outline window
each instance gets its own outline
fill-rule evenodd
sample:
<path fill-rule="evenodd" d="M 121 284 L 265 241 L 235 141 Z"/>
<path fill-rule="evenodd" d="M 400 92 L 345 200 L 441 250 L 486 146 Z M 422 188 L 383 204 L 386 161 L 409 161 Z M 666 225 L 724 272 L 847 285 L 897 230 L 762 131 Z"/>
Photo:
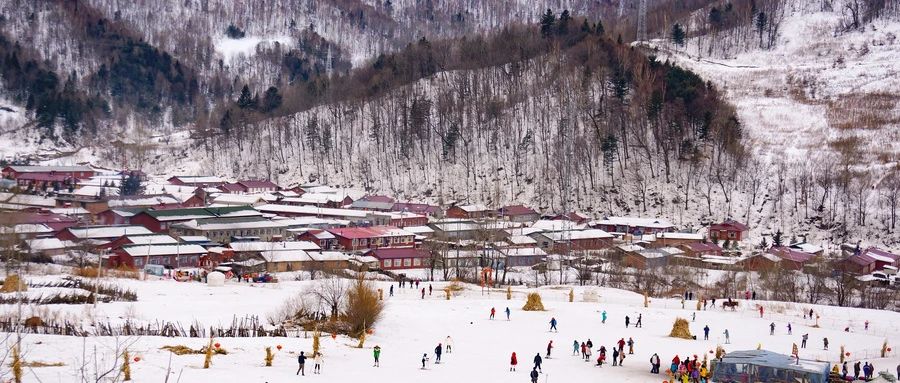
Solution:
<path fill-rule="evenodd" d="M 403 260 L 403 266 L 407 267 L 411 266 L 411 259 L 407 258 L 406 258 L 404 259 Z"/>
<path fill-rule="evenodd" d="M 422 263 L 420 258 L 416 258 L 414 259 L 413 260 L 413 265 L 416 266 L 421 266 Z"/>
<path fill-rule="evenodd" d="M 728 235 L 729 238 L 735 238 L 735 232 L 729 232 Z"/>
<path fill-rule="evenodd" d="M 391 266 L 391 260 L 384 260 L 383 263 L 385 268 L 390 268 Z"/>
<path fill-rule="evenodd" d="M 352 239 L 352 246 L 354 247 L 358 246 L 359 241 L 357 240 L 359 239 Z"/>

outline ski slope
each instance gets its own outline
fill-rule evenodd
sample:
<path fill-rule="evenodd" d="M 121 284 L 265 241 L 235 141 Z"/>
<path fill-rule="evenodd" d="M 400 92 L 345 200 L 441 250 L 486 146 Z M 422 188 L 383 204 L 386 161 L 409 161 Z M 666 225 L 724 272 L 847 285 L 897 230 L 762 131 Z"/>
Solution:
<path fill-rule="evenodd" d="M 434 294 L 421 299 L 420 290 L 395 288 L 395 296 L 388 297 L 389 282 L 377 283 L 385 290 L 386 312 L 362 350 L 356 347 L 357 339 L 322 336 L 323 367 L 321 376 L 311 375 L 312 361 L 307 362 L 307 380 L 353 382 L 457 382 L 475 379 L 484 382 L 527 382 L 533 356 L 537 353 L 544 355 L 547 343 L 552 340 L 555 347 L 550 359 L 545 359 L 540 382 L 604 381 L 625 382 L 662 382 L 666 377 L 649 373 L 649 357 L 656 351 L 665 367 L 676 353 L 682 358 L 699 354 L 701 359 L 720 344 L 728 351 L 761 348 L 787 354 L 803 333 L 809 333 L 809 348 L 800 350 L 803 358 L 836 361 L 842 344 L 852 356 L 875 364 L 878 370 L 894 371 L 900 360 L 896 348 L 900 340 L 900 313 L 835 307 L 741 301 L 741 310 L 723 312 L 720 308 L 698 312 L 690 330 L 702 340 L 702 327 L 711 326 L 710 341 L 668 338 L 675 317 L 692 318 L 697 301 L 687 301 L 683 310 L 679 299 L 652 299 L 649 309 L 643 307 L 643 296 L 625 291 L 592 287 L 575 287 L 576 302 L 568 303 L 569 286 L 540 288 L 547 312 L 522 312 L 525 294 L 534 289 L 514 288 L 513 299 L 508 301 L 504 290 L 482 292 L 481 287 L 469 285 L 460 295 L 445 301 L 440 283 L 434 283 Z M 217 288 L 196 283 L 120 280 L 119 284 L 136 290 L 140 302 L 101 304 L 95 312 L 88 306 L 54 306 L 44 309 L 57 314 L 116 323 L 130 317 L 139 320 L 168 320 L 230 323 L 233 317 L 254 314 L 264 317 L 278 308 L 288 297 L 299 293 L 312 282 L 293 281 L 267 285 L 230 283 Z M 216 338 L 230 354 L 215 357 L 211 369 L 202 369 L 203 355 L 173 356 L 159 348 L 165 345 L 205 346 L 207 339 L 147 337 L 120 339 L 140 361 L 130 365 L 136 382 L 161 382 L 169 370 L 169 382 L 230 381 L 257 382 L 298 382 L 296 357 L 300 351 L 311 352 L 312 337 L 301 338 Z M 65 366 L 26 369 L 26 382 L 70 382 L 76 378 L 86 352 L 89 358 L 94 347 L 107 358 L 100 366 L 109 366 L 117 338 L 105 337 L 80 338 L 28 334 L 23 339 L 23 352 L 27 361 L 64 362 Z M 572 341 L 594 341 L 594 361 L 601 345 L 607 346 L 609 359 L 614 342 L 631 337 L 635 342 L 635 353 L 626 357 L 623 367 L 597 367 L 572 354 Z M 434 364 L 434 347 L 448 336 L 453 337 L 453 353 L 444 354 L 442 364 Z M 284 346 L 275 356 L 273 367 L 264 367 L 264 347 Z M 820 328 L 812 328 L 813 321 L 803 319 L 801 311 L 811 308 L 821 315 Z M 887 359 L 875 358 L 885 339 L 894 349 Z M 373 367 L 372 349 L 376 344 L 382 348 L 381 367 Z M 638 315 L 643 317 L 643 328 L 625 328 L 624 317 L 628 315 L 634 324 Z M 592 289 L 599 295 L 599 302 L 582 302 L 584 290 Z M 516 372 L 509 372 L 510 353 L 518 354 L 519 365 Z M 548 332 L 550 317 L 558 319 L 559 332 Z M 423 352 L 431 358 L 426 369 L 419 368 Z M 829 337 L 832 351 L 822 350 L 822 337 Z M 766 306 L 765 317 L 760 318 L 755 303 Z M 723 330 L 730 330 L 731 344 L 724 344 Z M 497 307 L 497 320 L 488 320 L 491 307 Z M 607 324 L 601 324 L 600 314 L 604 309 L 608 314 Z M 508 306 L 513 314 L 508 322 L 502 311 Z M 777 333 L 770 337 L 768 325 L 774 321 Z M 793 323 L 793 336 L 786 335 L 786 323 Z M 865 320 L 871 321 L 869 331 L 863 330 Z M 15 307 L 6 305 L 1 308 L 8 313 Z M 851 333 L 842 331 L 848 325 Z"/>

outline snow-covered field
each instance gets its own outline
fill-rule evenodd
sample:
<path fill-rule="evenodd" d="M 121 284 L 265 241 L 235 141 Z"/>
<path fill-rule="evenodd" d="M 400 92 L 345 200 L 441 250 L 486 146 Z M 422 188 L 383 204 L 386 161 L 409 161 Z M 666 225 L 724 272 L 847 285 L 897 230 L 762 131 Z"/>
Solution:
<path fill-rule="evenodd" d="M 545 360 L 540 382 L 597 380 L 621 382 L 661 382 L 665 377 L 648 373 L 650 355 L 658 352 L 664 365 L 675 356 L 706 355 L 719 344 L 729 351 L 761 348 L 787 354 L 804 333 L 809 333 L 809 348 L 800 350 L 803 358 L 836 361 L 842 344 L 853 360 L 857 358 L 874 363 L 878 370 L 894 371 L 900 360 L 896 348 L 900 340 L 900 313 L 759 301 L 766 309 L 765 317 L 760 319 L 753 302 L 741 302 L 742 309 L 735 312 L 717 310 L 695 311 L 696 301 L 688 301 L 683 310 L 679 299 L 652 299 L 649 309 L 643 307 L 643 296 L 625 291 L 593 287 L 575 287 L 575 303 L 568 303 L 569 286 L 540 288 L 547 312 L 525 312 L 521 310 L 528 289 L 516 288 L 509 302 L 503 289 L 486 292 L 473 285 L 447 302 L 436 282 L 433 294 L 421 299 L 419 290 L 396 288 L 394 297 L 387 297 L 388 282 L 378 282 L 385 289 L 386 313 L 362 349 L 356 348 L 356 339 L 322 337 L 322 351 L 325 357 L 321 376 L 311 376 L 312 364 L 307 363 L 307 379 L 335 381 L 457 382 L 477 377 L 477 381 L 494 382 L 527 381 L 532 359 L 536 353 L 545 354 L 548 341 L 555 345 L 551 359 Z M 200 321 L 206 324 L 230 323 L 234 316 L 255 315 L 263 317 L 279 308 L 286 299 L 302 292 L 311 282 L 290 281 L 267 285 L 230 283 L 218 288 L 191 282 L 116 280 L 139 294 L 139 302 L 101 304 L 93 315 L 89 306 L 53 306 L 48 310 L 61 310 L 83 318 L 91 315 L 99 321 L 121 321 L 128 317 L 144 320 Z M 66 366 L 26 369 L 26 382 L 69 382 L 76 378 L 85 354 L 113 354 L 116 342 L 131 344 L 129 351 L 141 360 L 130 366 L 136 382 L 163 382 L 171 355 L 159 348 L 165 345 L 184 345 L 198 349 L 206 344 L 207 339 L 144 337 L 130 339 L 103 337 L 80 338 L 29 334 L 22 341 L 26 361 L 61 362 Z M 202 369 L 203 355 L 171 356 L 170 381 L 193 382 L 203 381 L 296 382 L 296 357 L 300 351 L 311 352 L 312 338 L 216 338 L 229 355 L 215 357 L 211 369 Z M 603 345 L 610 349 L 617 340 L 634 338 L 636 354 L 627 356 L 624 367 L 595 367 L 572 355 L 572 342 L 592 339 L 596 349 Z M 710 325 L 710 340 L 691 341 L 667 337 L 675 317 L 690 318 L 697 313 L 690 330 L 702 340 L 702 327 Z M 444 355 L 442 364 L 433 364 L 435 346 L 449 336 L 453 338 L 453 352 Z M 263 367 L 264 347 L 281 345 L 272 367 Z M 803 319 L 801 311 L 811 308 L 821 315 L 820 328 L 812 328 L 813 321 Z M 885 339 L 894 349 L 887 359 L 875 358 Z M 372 367 L 372 349 L 376 344 L 382 348 L 381 367 Z M 624 318 L 627 314 L 633 322 L 642 314 L 643 328 L 625 328 Z M 598 302 L 583 302 L 584 290 L 593 289 L 599 296 Z M 510 353 L 518 353 L 519 371 L 509 372 Z M 554 316 L 559 322 L 559 332 L 548 332 L 548 323 Z M 419 366 L 423 352 L 433 360 L 424 371 Z M 832 351 L 822 350 L 822 337 L 829 337 Z M 497 320 L 487 319 L 491 307 L 497 308 Z M 776 336 L 768 335 L 770 322 L 776 323 Z M 731 344 L 724 344 L 724 329 L 730 332 Z M 513 312 L 508 322 L 503 312 L 507 306 Z M 786 335 L 787 322 L 793 325 L 793 335 Z M 609 319 L 602 325 L 600 318 L 605 309 Z M 863 330 L 865 320 L 871 321 L 869 331 Z M 15 307 L 4 305 L 3 310 L 8 312 Z M 851 333 L 842 331 L 849 325 Z"/>

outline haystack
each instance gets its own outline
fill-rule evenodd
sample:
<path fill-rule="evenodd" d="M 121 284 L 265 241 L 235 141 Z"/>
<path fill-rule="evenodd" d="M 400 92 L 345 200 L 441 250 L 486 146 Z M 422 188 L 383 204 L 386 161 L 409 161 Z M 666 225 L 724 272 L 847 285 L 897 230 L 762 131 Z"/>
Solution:
<path fill-rule="evenodd" d="M 676 318 L 669 336 L 678 338 L 687 339 L 694 339 L 690 331 L 689 327 L 689 323 L 686 319 L 682 318 Z"/>
<path fill-rule="evenodd" d="M 523 308 L 524 311 L 544 311 L 545 309 L 542 303 L 541 297 L 539 293 L 529 293 L 527 297 L 527 301 Z"/>
<path fill-rule="evenodd" d="M 15 274 L 10 274 L 12 275 L 8 275 L 0 289 L 0 292 L 5 293 L 23 291 L 27 291 L 27 284 L 19 278 L 19 276 Z"/>

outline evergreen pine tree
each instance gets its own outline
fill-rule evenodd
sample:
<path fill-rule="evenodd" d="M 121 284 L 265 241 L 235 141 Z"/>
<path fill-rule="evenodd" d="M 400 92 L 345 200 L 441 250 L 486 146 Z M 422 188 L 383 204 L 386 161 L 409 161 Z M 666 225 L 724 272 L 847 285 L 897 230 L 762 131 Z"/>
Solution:
<path fill-rule="evenodd" d="M 783 235 L 780 229 L 773 235 L 773 246 L 778 247 L 782 246 L 783 245 L 782 240 L 782 235 Z"/>
<path fill-rule="evenodd" d="M 282 102 L 282 98 L 277 87 L 271 85 L 264 94 L 262 105 L 262 112 L 270 112 L 276 109 L 280 106 Z"/>
<path fill-rule="evenodd" d="M 250 91 L 248 86 L 244 85 L 242 89 L 238 101 L 237 99 L 237 104 L 241 109 L 251 108 L 253 105 L 253 96 Z"/>
<path fill-rule="evenodd" d="M 679 46 L 684 46 L 686 34 L 681 24 L 677 23 L 673 25 L 671 36 L 672 34 L 672 39 L 675 44 Z"/>
<path fill-rule="evenodd" d="M 541 18 L 540 23 L 540 32 L 542 37 L 545 38 L 549 37 L 552 33 L 554 26 L 556 22 L 556 17 L 552 11 L 552 10 L 548 8 Z"/>
<path fill-rule="evenodd" d="M 569 30 L 569 23 L 571 19 L 569 11 L 566 8 L 560 15 L 558 22 L 558 26 L 557 31 L 559 35 L 564 35 L 568 34 Z"/>
<path fill-rule="evenodd" d="M 604 26 L 603 25 L 602 20 L 598 20 L 595 27 L 595 33 L 602 36 L 605 32 Z"/>
<path fill-rule="evenodd" d="M 755 24 L 756 29 L 759 36 L 759 44 L 760 48 L 763 48 L 763 33 L 767 23 L 767 15 L 763 12 L 759 12 L 756 17 Z"/>

